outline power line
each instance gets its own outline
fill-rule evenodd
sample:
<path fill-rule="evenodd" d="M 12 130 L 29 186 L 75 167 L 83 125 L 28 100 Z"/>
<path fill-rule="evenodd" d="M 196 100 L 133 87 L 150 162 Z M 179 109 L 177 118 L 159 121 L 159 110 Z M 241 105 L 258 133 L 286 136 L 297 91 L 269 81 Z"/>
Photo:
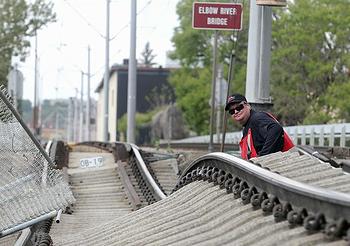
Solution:
<path fill-rule="evenodd" d="M 110 37 L 110 41 L 114 40 L 120 33 L 130 25 L 130 22 L 128 23 L 124 26 L 111 38 Z M 152 0 L 149 0 L 145 5 L 136 15 L 138 15 L 142 13 L 152 2 Z"/>
<path fill-rule="evenodd" d="M 98 31 L 96 27 L 89 22 L 79 11 L 75 8 L 66 0 L 63 1 L 79 16 L 90 28 L 91 28 L 100 36 L 104 39 L 105 39 L 105 37 L 102 33 Z"/>
<path fill-rule="evenodd" d="M 64 0 L 64 1 L 79 17 L 91 28 L 101 37 L 104 39 L 105 39 L 105 36 L 93 25 L 74 7 L 67 1 L 69 0 Z M 110 37 L 110 41 L 114 40 L 120 33 L 130 25 L 130 23 L 128 23 L 122 27 L 111 39 Z M 145 5 L 137 14 L 138 15 L 142 13 L 152 2 L 152 0 L 149 0 Z"/>

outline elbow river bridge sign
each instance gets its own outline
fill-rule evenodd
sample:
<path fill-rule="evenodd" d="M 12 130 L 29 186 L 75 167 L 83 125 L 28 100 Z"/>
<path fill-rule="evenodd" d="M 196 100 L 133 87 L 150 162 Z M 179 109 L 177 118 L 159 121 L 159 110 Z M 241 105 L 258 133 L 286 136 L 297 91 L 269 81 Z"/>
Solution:
<path fill-rule="evenodd" d="M 242 30 L 242 4 L 224 3 L 199 2 L 193 2 L 193 10 L 192 27 L 195 29 L 204 29 L 227 30 Z"/>

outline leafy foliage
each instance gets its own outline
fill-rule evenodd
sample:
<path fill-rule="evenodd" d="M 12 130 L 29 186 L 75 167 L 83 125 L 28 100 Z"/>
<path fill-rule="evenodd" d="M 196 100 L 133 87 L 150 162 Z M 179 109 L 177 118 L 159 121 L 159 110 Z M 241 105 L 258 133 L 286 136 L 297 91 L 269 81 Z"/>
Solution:
<path fill-rule="evenodd" d="M 175 72 L 169 80 L 176 89 L 175 94 L 178 99 L 177 102 L 178 106 L 184 113 L 185 121 L 189 123 L 190 130 L 192 130 L 199 134 L 207 134 L 209 129 L 209 124 L 210 106 L 209 108 L 210 91 L 211 71 L 207 68 L 200 68 L 188 69 L 184 68 Z"/>
<path fill-rule="evenodd" d="M 151 43 L 147 42 L 144 49 L 141 54 L 142 58 L 141 59 L 141 64 L 145 66 L 146 67 L 151 67 L 157 63 L 152 62 L 156 56 L 156 55 L 151 54 L 153 53 L 153 49 L 150 48 L 150 44 Z"/>
<path fill-rule="evenodd" d="M 17 101 L 18 105 L 17 109 L 19 114 L 20 114 L 25 123 L 29 124 L 32 123 L 32 104 L 30 100 L 26 99 L 18 99 Z"/>
<path fill-rule="evenodd" d="M 323 123 L 345 121 L 350 120 L 349 111 L 346 101 L 350 85 L 350 47 L 349 43 L 350 31 L 350 7 L 349 0 L 296 0 L 288 2 L 288 8 L 273 8 L 272 45 L 271 74 L 271 93 L 274 104 L 273 113 L 286 125 L 294 125 L 304 123 Z M 210 113 L 208 102 L 210 97 L 212 61 L 212 41 L 213 31 L 192 29 L 192 0 L 183 0 L 178 3 L 177 9 L 180 25 L 176 28 L 172 40 L 176 48 L 170 57 L 180 61 L 182 68 L 172 76 L 171 82 L 175 89 L 178 104 L 183 111 L 186 121 L 190 128 L 198 134 L 208 133 Z M 232 85 L 230 91 L 244 93 L 246 73 L 248 35 L 247 31 L 249 15 L 248 3 L 244 2 L 243 31 L 236 32 L 219 31 L 218 46 L 218 63 L 224 63 L 225 78 L 227 75 L 230 56 L 232 49 L 235 53 L 235 59 Z"/>
<path fill-rule="evenodd" d="M 326 123 L 338 119 L 349 118 L 345 113 L 341 113 L 345 108 L 342 102 L 344 98 L 337 98 L 330 103 L 331 95 L 338 96 L 341 89 L 346 90 L 348 86 L 343 83 L 350 83 L 348 70 L 350 65 L 350 48 L 349 44 L 350 30 L 349 24 L 350 20 L 350 5 L 348 0 L 296 0 L 289 3 L 288 10 L 282 9 L 276 9 L 274 16 L 275 20 L 273 24 L 273 40 L 271 90 L 274 100 L 274 109 L 286 124 L 293 125 L 300 123 Z"/>
<path fill-rule="evenodd" d="M 174 101 L 174 94 L 173 90 L 170 86 L 169 84 L 162 84 L 164 85 L 154 87 L 145 97 L 146 101 L 150 104 L 150 107 L 151 109 L 160 108 Z"/>
<path fill-rule="evenodd" d="M 35 35 L 36 31 L 40 29 L 48 23 L 55 21 L 56 15 L 52 12 L 53 4 L 44 0 L 36 0 L 29 3 L 25 0 L 2 0 L 0 3 L 0 13 L 1 11 L 0 20 L 0 84 L 6 83 L 6 79 L 11 63 L 12 56 L 19 56 L 23 60 L 28 52 L 28 48 L 30 45 L 28 38 Z"/>
<path fill-rule="evenodd" d="M 136 130 L 136 138 L 137 138 L 139 134 L 138 133 L 140 128 L 144 125 L 150 124 L 152 121 L 152 117 L 158 112 L 164 108 L 156 108 L 146 113 L 142 113 L 136 112 L 135 118 Z M 125 114 L 118 120 L 117 129 L 118 127 L 117 131 L 120 135 L 121 132 L 124 136 L 126 136 L 127 128 L 127 114 Z"/>
<path fill-rule="evenodd" d="M 214 31 L 210 30 L 198 30 L 192 28 L 192 0 L 181 0 L 177 6 L 177 13 L 181 24 L 176 28 L 172 40 L 176 49 L 170 55 L 171 59 L 176 59 L 180 61 L 182 67 L 174 73 L 170 80 L 170 82 L 175 89 L 176 100 L 184 115 L 184 117 L 190 129 L 198 134 L 207 134 L 209 131 L 210 109 L 209 101 L 211 92 L 212 77 L 213 47 L 213 37 Z M 218 63 L 224 64 L 224 77 L 227 77 L 231 54 L 233 52 L 235 56 L 234 70 L 233 75 L 233 85 L 230 90 L 243 93 L 246 70 L 247 42 L 247 32 L 246 28 L 249 16 L 248 14 L 244 13 L 243 26 L 243 30 L 238 32 L 226 31 L 218 31 Z M 233 2 L 232 1 L 212 1 L 210 2 Z M 243 11 L 248 13 L 246 4 Z"/>

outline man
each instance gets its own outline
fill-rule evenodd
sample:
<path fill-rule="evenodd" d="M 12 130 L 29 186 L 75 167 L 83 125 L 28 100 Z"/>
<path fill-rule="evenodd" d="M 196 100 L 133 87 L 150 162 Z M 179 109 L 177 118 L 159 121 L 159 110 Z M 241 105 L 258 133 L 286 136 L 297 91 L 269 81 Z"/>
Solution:
<path fill-rule="evenodd" d="M 270 114 L 266 112 L 258 112 L 253 110 L 243 95 L 239 94 L 233 94 L 228 98 L 225 110 L 229 112 L 233 120 L 237 121 L 241 125 L 243 126 L 243 136 L 240 142 L 241 153 L 242 159 L 249 159 L 253 157 L 261 156 L 280 151 L 286 151 L 293 147 L 294 145 L 290 138 L 275 118 Z"/>

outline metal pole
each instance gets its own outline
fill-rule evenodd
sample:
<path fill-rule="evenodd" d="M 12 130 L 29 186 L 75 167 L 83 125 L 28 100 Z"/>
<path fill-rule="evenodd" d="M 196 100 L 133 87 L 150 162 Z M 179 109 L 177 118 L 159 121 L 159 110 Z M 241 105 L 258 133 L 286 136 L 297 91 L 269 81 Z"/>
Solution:
<path fill-rule="evenodd" d="M 58 108 L 57 97 L 57 93 L 58 89 L 56 86 L 55 91 L 56 91 L 55 100 L 55 112 L 56 110 L 55 119 L 55 138 L 58 139 Z"/>
<path fill-rule="evenodd" d="M 270 87 L 269 83 L 270 77 L 270 71 L 271 49 L 271 43 L 272 21 L 272 8 L 269 6 L 261 6 L 261 27 L 260 42 L 259 65 L 259 72 L 258 91 L 257 95 L 259 100 L 270 103 L 271 102 L 270 93 Z"/>
<path fill-rule="evenodd" d="M 230 88 L 232 76 L 233 71 L 233 67 L 235 55 L 235 47 L 232 52 L 231 52 L 229 69 L 228 78 L 228 84 L 226 100 L 225 106 L 228 98 L 230 94 Z M 223 116 L 222 139 L 220 152 L 224 152 L 225 137 L 226 133 L 227 125 L 227 113 L 225 110 Z M 238 40 L 235 41 L 238 42 Z"/>
<path fill-rule="evenodd" d="M 34 93 L 33 112 L 33 129 L 34 135 L 38 135 L 37 125 L 38 121 L 38 114 L 37 95 L 37 62 L 38 58 L 37 51 L 38 42 L 37 37 L 37 33 L 35 33 L 35 54 L 34 73 Z"/>
<path fill-rule="evenodd" d="M 107 6 L 106 23 L 105 52 L 105 67 L 104 82 L 103 86 L 104 90 L 104 104 L 103 131 L 103 141 L 107 142 L 108 140 L 109 142 L 108 125 L 108 117 L 109 111 L 108 107 L 109 97 L 109 50 L 109 27 L 110 7 L 110 0 L 106 0 Z"/>
<path fill-rule="evenodd" d="M 71 97 L 69 98 L 68 111 L 68 118 L 67 135 L 67 141 L 68 143 L 72 141 L 72 137 L 73 121 L 72 117 L 73 107 L 73 98 Z"/>
<path fill-rule="evenodd" d="M 212 81 L 212 85 L 211 102 L 211 106 L 210 125 L 210 140 L 209 144 L 208 149 L 209 152 L 213 152 L 213 140 L 214 124 L 215 104 L 215 88 L 216 72 L 217 52 L 217 44 L 218 32 L 219 31 L 215 30 L 214 35 L 213 54 L 213 64 Z"/>
<path fill-rule="evenodd" d="M 257 94 L 258 94 L 259 69 L 259 63 L 260 61 L 259 56 L 260 52 L 261 28 L 262 23 L 261 22 L 261 15 L 262 15 L 261 11 L 262 7 L 257 5 L 256 6 L 256 1 L 250 0 L 249 28 L 247 62 L 247 68 L 246 85 L 245 94 L 248 102 L 253 103 L 257 103 L 259 99 Z"/>
<path fill-rule="evenodd" d="M 80 102 L 80 116 L 79 121 L 80 119 L 79 128 L 79 140 L 80 142 L 84 141 L 83 136 L 83 116 L 84 118 L 83 110 L 84 100 L 83 102 L 83 97 L 84 85 L 83 87 L 84 74 L 85 73 L 81 72 L 81 91 L 80 95 L 81 93 Z"/>
<path fill-rule="evenodd" d="M 91 50 L 89 45 L 88 47 L 88 57 L 87 80 L 87 103 L 86 120 L 86 141 L 90 141 L 91 136 L 90 131 L 90 117 L 91 119 L 90 110 L 90 75 L 90 52 Z"/>
<path fill-rule="evenodd" d="M 261 6 L 254 3 L 256 2 L 251 0 L 250 9 L 248 48 L 247 70 L 246 87 L 246 98 L 253 108 L 260 110 L 268 110 L 272 105 L 269 86 L 270 70 L 271 44 L 272 8 L 269 6 Z"/>
<path fill-rule="evenodd" d="M 50 212 L 45 214 L 31 220 L 15 226 L 11 228 L 6 229 L 2 231 L 0 231 L 0 238 L 4 237 L 8 235 L 26 228 L 36 224 L 39 222 L 52 218 L 57 215 L 57 211 L 52 211 Z"/>
<path fill-rule="evenodd" d="M 56 223 L 60 223 L 61 219 L 62 212 L 63 212 L 61 208 L 60 211 L 59 209 L 57 213 L 56 220 L 55 218 Z"/>
<path fill-rule="evenodd" d="M 239 33 L 240 32 L 236 31 L 234 37 L 235 42 L 233 44 L 232 52 L 231 52 L 229 68 L 228 77 L 227 81 L 228 85 L 225 106 L 227 103 L 227 101 L 230 94 L 231 83 L 233 71 L 233 69 L 235 61 L 235 54 L 238 41 Z M 223 152 L 224 152 L 225 140 L 227 125 L 227 113 L 224 109 L 223 117 L 222 134 L 222 139 L 220 151 Z M 250 4 L 252 4 L 251 1 Z"/>
<path fill-rule="evenodd" d="M 17 101 L 18 99 L 18 94 L 17 81 L 18 79 L 17 75 L 18 71 L 18 65 L 19 64 L 15 63 L 14 70 L 14 76 L 13 80 L 14 84 L 14 98 L 13 96 L 14 102 L 14 107 L 17 111 L 18 109 L 18 105 Z"/>
<path fill-rule="evenodd" d="M 131 143 L 135 143 L 135 124 L 136 102 L 136 46 L 136 0 L 131 0 L 131 14 L 130 37 L 130 50 L 128 70 L 128 93 L 127 116 L 127 142 Z"/>
<path fill-rule="evenodd" d="M 58 135 L 59 122 L 59 113 L 57 109 L 57 106 L 56 108 L 55 123 L 55 139 L 59 139 L 58 138 L 59 133 Z"/>
<path fill-rule="evenodd" d="M 217 143 L 221 143 L 220 142 L 221 133 L 220 135 L 221 126 L 221 108 L 222 92 L 223 69 L 222 64 L 219 64 L 217 71 L 217 77 L 216 81 L 217 85 L 217 91 L 218 105 L 216 105 L 216 131 Z"/>
<path fill-rule="evenodd" d="M 78 133 L 77 129 L 78 121 L 78 90 L 79 89 L 75 88 L 76 92 L 76 95 L 74 101 L 74 119 L 73 128 L 74 138 L 74 142 L 78 142 L 78 135 L 77 137 Z"/>

